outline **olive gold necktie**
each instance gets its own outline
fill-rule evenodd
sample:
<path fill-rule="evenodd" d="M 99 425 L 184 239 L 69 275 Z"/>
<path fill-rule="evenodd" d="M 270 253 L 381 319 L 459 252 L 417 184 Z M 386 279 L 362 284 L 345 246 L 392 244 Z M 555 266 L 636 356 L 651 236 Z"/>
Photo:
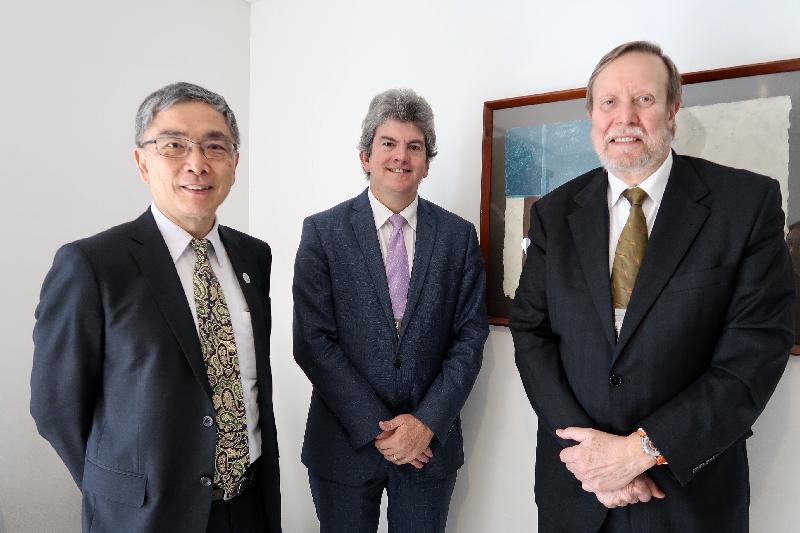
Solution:
<path fill-rule="evenodd" d="M 221 286 L 211 267 L 208 257 L 209 240 L 192 239 L 191 246 L 196 253 L 193 277 L 193 285 L 200 341 L 208 378 L 212 391 L 212 402 L 216 412 L 217 435 L 214 483 L 228 493 L 232 491 L 249 466 L 249 455 L 248 436 L 238 356 L 230 315 Z"/>
<path fill-rule="evenodd" d="M 631 205 L 628 218 L 621 234 L 616 248 L 611 275 L 612 298 L 614 309 L 627 309 L 634 286 L 645 252 L 648 240 L 647 225 L 642 206 L 647 194 L 644 190 L 637 187 L 622 192 Z"/>

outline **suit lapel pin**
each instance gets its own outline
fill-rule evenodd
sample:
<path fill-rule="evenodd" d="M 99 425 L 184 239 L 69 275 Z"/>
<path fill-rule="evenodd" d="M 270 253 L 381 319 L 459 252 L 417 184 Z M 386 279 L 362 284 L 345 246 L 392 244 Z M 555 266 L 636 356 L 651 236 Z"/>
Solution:
<path fill-rule="evenodd" d="M 250 278 L 249 276 L 246 272 L 242 274 L 242 277 L 245 282 L 245 283 L 249 284 L 250 282 Z"/>

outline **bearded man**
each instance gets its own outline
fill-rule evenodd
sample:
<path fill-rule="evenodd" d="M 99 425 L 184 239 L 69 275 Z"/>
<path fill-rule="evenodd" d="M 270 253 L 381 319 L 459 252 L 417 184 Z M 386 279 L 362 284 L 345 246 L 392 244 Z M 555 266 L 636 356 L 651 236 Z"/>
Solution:
<path fill-rule="evenodd" d="M 510 318 L 517 366 L 538 420 L 535 487 L 540 532 L 744 532 L 748 530 L 749 485 L 746 440 L 783 373 L 793 339 L 791 263 L 783 237 L 784 221 L 778 182 L 766 177 L 670 151 L 681 94 L 681 78 L 673 62 L 653 42 L 624 43 L 603 57 L 588 81 L 586 108 L 592 124 L 591 140 L 603 167 L 581 175 L 533 204 L 530 217 L 530 244 Z"/>

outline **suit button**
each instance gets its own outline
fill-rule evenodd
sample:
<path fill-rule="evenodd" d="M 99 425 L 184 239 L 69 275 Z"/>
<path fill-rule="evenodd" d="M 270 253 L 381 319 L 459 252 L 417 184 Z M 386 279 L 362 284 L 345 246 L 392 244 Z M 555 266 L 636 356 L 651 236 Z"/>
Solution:
<path fill-rule="evenodd" d="M 393 364 L 393 366 L 397 369 L 401 368 L 402 366 L 402 362 L 400 359 L 396 359 Z"/>
<path fill-rule="evenodd" d="M 623 382 L 623 378 L 620 376 L 616 374 L 612 374 L 609 378 L 609 383 L 612 387 L 617 388 L 621 386 Z"/>
<path fill-rule="evenodd" d="M 212 485 L 212 480 L 210 476 L 205 475 L 200 478 L 200 484 L 205 487 L 208 487 Z"/>
<path fill-rule="evenodd" d="M 212 417 L 207 415 L 203 417 L 202 422 L 203 426 L 208 427 L 212 427 L 214 423 L 214 421 Z"/>

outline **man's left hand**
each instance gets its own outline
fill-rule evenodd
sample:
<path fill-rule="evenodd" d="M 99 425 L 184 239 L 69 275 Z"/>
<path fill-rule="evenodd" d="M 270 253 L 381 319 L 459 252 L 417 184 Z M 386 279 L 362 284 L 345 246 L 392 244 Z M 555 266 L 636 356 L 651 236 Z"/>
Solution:
<path fill-rule="evenodd" d="M 375 446 L 384 456 L 388 460 L 398 465 L 409 463 L 418 468 L 423 467 L 415 463 L 428 462 L 419 459 L 433 457 L 429 447 L 433 433 L 425 424 L 411 414 L 402 414 L 388 421 L 380 421 L 379 426 L 383 433 L 375 441 Z"/>
<path fill-rule="evenodd" d="M 595 494 L 599 502 L 609 509 L 624 506 L 641 502 L 649 502 L 652 498 L 661 499 L 665 498 L 665 494 L 647 474 L 640 474 L 630 483 L 621 489 L 607 492 L 599 492 Z"/>
<path fill-rule="evenodd" d="M 641 447 L 641 440 L 636 433 L 626 436 L 618 436 L 589 428 L 571 427 L 556 430 L 557 436 L 563 439 L 577 441 L 577 445 L 561 450 L 560 459 L 582 484 L 583 489 L 592 493 L 616 490 L 626 486 L 640 474 L 655 465 L 655 459 L 644 453 Z"/>

